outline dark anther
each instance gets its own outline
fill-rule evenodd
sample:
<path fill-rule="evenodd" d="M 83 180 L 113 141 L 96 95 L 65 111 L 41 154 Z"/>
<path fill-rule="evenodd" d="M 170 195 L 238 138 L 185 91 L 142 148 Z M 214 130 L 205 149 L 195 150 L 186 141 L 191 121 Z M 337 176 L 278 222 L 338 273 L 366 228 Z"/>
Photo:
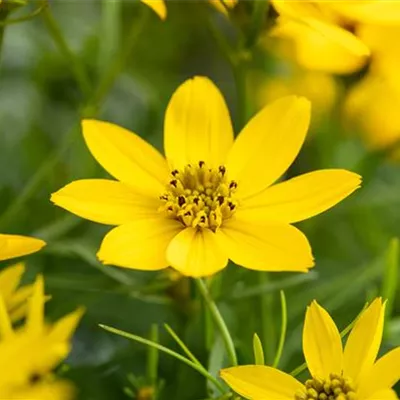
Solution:
<path fill-rule="evenodd" d="M 171 206 L 170 206 L 166 209 L 169 211 L 173 211 L 173 207 Z"/>
<path fill-rule="evenodd" d="M 179 196 L 178 198 L 178 202 L 179 206 L 183 206 L 181 205 L 185 204 L 186 200 L 184 196 Z"/>
<path fill-rule="evenodd" d="M 177 185 L 177 180 L 175 179 L 170 181 L 170 185 L 174 186 L 176 189 Z"/>
<path fill-rule="evenodd" d="M 175 169 L 176 170 L 174 170 L 170 173 L 175 177 L 177 174 L 178 176 L 179 171 Z"/>
<path fill-rule="evenodd" d="M 206 220 L 205 216 L 201 216 L 200 218 L 200 222 L 203 223 L 207 222 L 206 221 Z"/>
<path fill-rule="evenodd" d="M 217 200 L 220 206 L 222 205 L 225 199 L 224 200 L 224 196 L 219 196 L 218 195 Z"/>
<path fill-rule="evenodd" d="M 185 212 L 184 216 L 190 216 L 191 215 L 191 211 L 186 211 L 188 212 Z"/>
<path fill-rule="evenodd" d="M 205 164 L 205 162 L 203 161 L 199 161 L 199 163 L 198 163 L 200 168 L 202 168 Z"/>
<path fill-rule="evenodd" d="M 219 172 L 220 172 L 222 176 L 224 176 L 226 172 L 226 168 L 223 166 L 219 166 Z"/>
<path fill-rule="evenodd" d="M 199 204 L 199 199 L 200 198 L 196 197 L 193 199 L 193 203 L 197 205 Z"/>
<path fill-rule="evenodd" d="M 237 188 L 237 183 L 235 181 L 231 181 L 229 187 L 231 189 Z"/>
<path fill-rule="evenodd" d="M 168 200 L 168 196 L 166 195 L 161 195 L 160 198 L 160 200 L 164 200 L 167 201 Z"/>
<path fill-rule="evenodd" d="M 228 205 L 231 211 L 235 209 L 235 205 L 231 202 L 228 202 Z"/>
<path fill-rule="evenodd" d="M 29 379 L 29 383 L 33 385 L 34 384 L 39 382 L 41 378 L 41 377 L 38 373 L 34 373 L 30 375 Z"/>

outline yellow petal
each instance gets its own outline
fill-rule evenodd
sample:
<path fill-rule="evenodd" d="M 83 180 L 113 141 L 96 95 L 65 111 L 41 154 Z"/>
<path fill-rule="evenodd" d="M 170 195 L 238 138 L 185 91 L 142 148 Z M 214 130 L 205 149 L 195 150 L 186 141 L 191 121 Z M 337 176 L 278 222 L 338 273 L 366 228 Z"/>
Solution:
<path fill-rule="evenodd" d="M 364 397 L 361 399 L 370 400 L 398 400 L 398 397 L 395 391 L 390 389 L 385 389 L 374 393 L 368 397 Z"/>
<path fill-rule="evenodd" d="M 104 238 L 98 253 L 98 258 L 105 264 L 109 264 L 127 268 L 142 270 L 158 270 L 167 267 L 166 250 L 168 245 L 172 239 L 183 227 L 180 223 L 174 220 L 161 217 L 139 220 L 126 224 L 120 226 L 111 230 Z"/>
<path fill-rule="evenodd" d="M 145 4 L 155 11 L 159 16 L 162 20 L 165 20 L 167 15 L 167 10 L 166 5 L 164 0 L 141 0 L 141 2 Z"/>
<path fill-rule="evenodd" d="M 290 375 L 271 367 L 255 365 L 248 365 L 244 366 L 234 367 L 221 370 L 220 375 L 223 380 L 237 393 L 244 398 L 254 400 L 264 400 L 268 399 L 279 400 L 293 400 L 296 392 L 304 389 L 303 385 Z"/>
<path fill-rule="evenodd" d="M 45 246 L 45 242 L 39 239 L 24 236 L 14 235 L 10 235 L 0 234 L 0 261 L 6 260 L 12 258 L 18 257 L 30 254 L 38 251 Z"/>
<path fill-rule="evenodd" d="M 360 396 L 367 398 L 371 393 L 375 393 L 393 387 L 400 379 L 400 347 L 397 348 L 389 352 L 377 360 L 377 361 L 360 383 Z M 378 397 L 374 398 L 378 400 Z"/>
<path fill-rule="evenodd" d="M 243 198 L 256 194 L 270 185 L 280 177 L 294 161 L 304 141 L 310 121 L 310 102 L 303 97 L 288 96 L 272 102 L 252 118 L 244 128 L 236 140 L 228 156 L 227 163 L 227 171 L 230 178 L 238 182 L 237 196 Z"/>
<path fill-rule="evenodd" d="M 23 400 L 71 400 L 75 399 L 75 392 L 74 388 L 70 382 L 63 381 L 58 379 L 59 380 L 43 381 L 39 382 L 34 385 L 27 385 L 22 388 L 12 389 L 12 392 L 8 393 L 6 399 Z"/>
<path fill-rule="evenodd" d="M 5 340 L 9 338 L 9 337 L 13 335 L 13 331 L 9 315 L 7 310 L 6 305 L 0 293 L 0 340 Z"/>
<path fill-rule="evenodd" d="M 208 0 L 209 3 L 213 5 L 216 9 L 225 15 L 228 16 L 228 11 L 229 9 L 233 9 L 236 4 L 237 4 L 238 0 Z"/>
<path fill-rule="evenodd" d="M 157 198 L 139 195 L 129 186 L 117 181 L 98 179 L 91 180 L 81 180 L 75 181 L 67 185 L 51 196 L 51 201 L 57 205 L 79 216 L 92 221 L 112 225 L 120 225 L 138 219 L 155 215 L 160 204 Z"/>
<path fill-rule="evenodd" d="M 331 208 L 348 196 L 360 186 L 361 177 L 354 173 L 344 170 L 320 170 L 305 174 L 268 188 L 259 194 L 245 200 L 241 204 L 238 213 L 243 218 L 250 219 L 254 221 L 260 220 L 265 221 L 278 221 L 290 223 L 298 222 L 316 215 Z"/>
<path fill-rule="evenodd" d="M 315 300 L 307 309 L 304 326 L 303 335 L 303 350 L 309 371 L 313 377 L 323 379 L 328 378 L 330 373 L 341 374 L 342 368 L 342 344 L 339 332 L 334 322 L 326 310 L 319 306 Z"/>
<path fill-rule="evenodd" d="M 70 341 L 72 336 L 74 333 L 83 315 L 84 315 L 85 309 L 81 307 L 69 314 L 60 319 L 52 325 L 51 331 L 49 335 L 49 340 L 54 340 L 55 342 L 59 342 Z"/>
<path fill-rule="evenodd" d="M 396 24 L 400 23 L 400 5 L 398 1 L 369 0 L 370 1 L 344 1 L 330 2 L 328 6 L 340 13 L 343 16 L 351 20 L 364 23 L 379 24 Z"/>
<path fill-rule="evenodd" d="M 368 48 L 362 41 L 352 34 L 337 26 L 314 19 L 309 19 L 301 21 L 293 20 L 281 17 L 279 18 L 277 27 L 273 30 L 272 35 L 293 40 L 295 45 L 295 57 L 298 63 L 306 69 L 331 73 L 342 74 L 351 73 L 361 68 L 365 63 L 370 53 Z"/>
<path fill-rule="evenodd" d="M 276 222 L 262 223 L 258 223 L 242 219 L 232 219 L 225 222 L 222 227 L 217 231 L 216 236 L 221 248 L 225 250 L 229 258 L 236 264 L 252 270 L 269 271 L 292 271 L 305 272 L 314 265 L 311 249 L 306 237 L 296 228 L 290 225 Z"/>
<path fill-rule="evenodd" d="M 28 315 L 27 319 L 26 326 L 29 332 L 33 334 L 38 334 L 42 332 L 44 328 L 44 306 L 45 302 L 44 287 L 44 283 L 43 276 L 39 275 L 36 279 L 34 285 L 33 292 L 32 296 L 29 301 L 29 306 Z"/>
<path fill-rule="evenodd" d="M 104 169 L 117 179 L 129 185 L 137 192 L 141 194 L 158 197 L 163 190 L 169 174 L 166 162 L 160 153 L 149 144 L 137 135 L 117 125 L 107 122 L 92 120 L 84 120 L 82 123 L 83 134 L 87 145 L 91 153 Z"/>
<path fill-rule="evenodd" d="M 215 167 L 224 164 L 228 152 L 233 142 L 233 131 L 227 106 L 224 99 L 219 90 L 212 81 L 204 77 L 195 77 L 184 82 L 173 94 L 166 111 L 164 133 L 164 146 L 166 156 L 172 168 L 180 168 L 190 163 L 196 164 L 200 161 L 205 161 L 208 165 Z"/>
<path fill-rule="evenodd" d="M 167 258 L 170 265 L 184 275 L 194 277 L 203 277 L 212 275 L 226 267 L 228 260 L 226 254 L 219 246 L 216 239 L 216 235 L 209 229 L 186 228 L 173 239 L 167 249 Z"/>
<path fill-rule="evenodd" d="M 377 298 L 361 315 L 355 324 L 347 340 L 344 353 L 344 375 L 351 377 L 356 383 L 360 379 L 362 379 L 364 374 L 368 373 L 374 362 L 378 353 L 382 338 L 384 319 L 385 304 L 382 304 L 381 298 Z"/>
<path fill-rule="evenodd" d="M 19 263 L 12 266 L 7 267 L 0 272 L 0 293 L 5 301 L 7 302 L 11 300 L 11 296 L 18 286 L 20 282 L 22 276 L 25 270 L 25 266 L 24 263 Z"/>

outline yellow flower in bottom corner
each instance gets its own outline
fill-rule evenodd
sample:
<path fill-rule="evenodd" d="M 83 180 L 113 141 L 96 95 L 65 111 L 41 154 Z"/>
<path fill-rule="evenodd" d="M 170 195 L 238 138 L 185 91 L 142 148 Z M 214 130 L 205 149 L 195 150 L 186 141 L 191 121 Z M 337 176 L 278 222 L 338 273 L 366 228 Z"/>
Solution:
<path fill-rule="evenodd" d="M 119 226 L 110 231 L 103 240 L 98 256 L 103 263 L 143 270 L 158 270 L 171 266 L 184 275 L 196 277 L 212 275 L 226 267 L 229 258 L 237 264 L 253 270 L 284 271 L 306 271 L 314 265 L 310 246 L 304 234 L 290 224 L 314 216 L 330 208 L 345 198 L 360 186 L 360 176 L 345 170 L 335 169 L 319 170 L 273 185 L 285 172 L 295 159 L 305 139 L 310 119 L 310 102 L 304 98 L 293 96 L 284 97 L 266 106 L 248 122 L 235 141 L 228 109 L 223 97 L 215 85 L 208 78 L 196 77 L 183 83 L 172 96 L 166 111 L 164 130 L 164 144 L 166 159 L 155 149 L 134 133 L 110 123 L 93 120 L 83 120 L 83 134 L 90 151 L 101 165 L 119 181 L 102 179 L 75 181 L 53 194 L 51 199 L 55 204 L 92 221 Z"/>
<path fill-rule="evenodd" d="M 26 321 L 21 327 L 13 329 L 2 297 L 0 297 L 0 398 L 10 400 L 16 399 L 25 400 L 68 400 L 72 399 L 74 391 L 70 383 L 57 379 L 52 374 L 52 370 L 69 354 L 71 346 L 71 337 L 83 313 L 82 309 L 76 310 L 52 324 L 46 324 L 44 320 L 44 306 L 45 300 L 43 278 L 39 277 L 34 284 L 33 293 L 28 302 L 28 309 Z"/>
<path fill-rule="evenodd" d="M 267 366 L 251 365 L 228 368 L 221 371 L 221 376 L 232 389 L 246 399 L 257 400 L 314 400 L 318 399 L 335 400 L 393 400 L 398 398 L 395 392 L 391 389 L 400 378 L 400 347 L 391 351 L 376 361 L 382 338 L 385 306 L 379 297 L 360 315 L 348 338 L 343 352 L 341 337 L 335 324 L 327 312 L 314 301 L 309 307 L 306 314 L 303 335 L 303 351 L 311 377 L 303 384 L 293 377 L 277 369 Z"/>

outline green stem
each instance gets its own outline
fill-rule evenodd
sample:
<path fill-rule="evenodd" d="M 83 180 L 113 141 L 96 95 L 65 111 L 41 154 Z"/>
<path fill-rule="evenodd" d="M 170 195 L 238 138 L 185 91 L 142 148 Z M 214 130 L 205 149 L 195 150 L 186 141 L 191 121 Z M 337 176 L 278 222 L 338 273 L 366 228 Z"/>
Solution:
<path fill-rule="evenodd" d="M 154 348 L 171 356 L 175 358 L 189 366 L 198 372 L 202 375 L 207 379 L 214 383 L 218 387 L 222 386 L 219 381 L 214 377 L 203 367 L 201 367 L 195 363 L 178 353 L 166 347 L 147 339 L 129 333 L 103 324 L 99 324 L 99 327 L 107 331 L 126 338 L 140 343 Z"/>
<path fill-rule="evenodd" d="M 46 26 L 55 43 L 70 65 L 73 72 L 81 90 L 84 95 L 88 96 L 90 92 L 90 82 L 86 73 L 82 65 L 79 60 L 74 54 L 68 45 L 56 20 L 53 16 L 51 12 L 49 7 L 45 7 L 42 13 Z"/>
<path fill-rule="evenodd" d="M 275 349 L 275 338 L 274 323 L 272 307 L 273 294 L 272 293 L 268 294 L 260 294 L 261 320 L 261 334 L 262 342 L 264 346 L 265 356 L 267 364 L 273 360 Z M 259 272 L 259 284 L 264 285 L 268 283 L 268 275 L 264 272 Z"/>
<path fill-rule="evenodd" d="M 198 288 L 206 304 L 210 311 L 214 321 L 219 330 L 225 345 L 227 353 L 230 359 L 231 364 L 234 366 L 238 365 L 237 358 L 235 348 L 232 338 L 224 320 L 218 308 L 215 303 L 212 299 L 206 285 L 202 279 L 196 279 L 195 281 Z"/>
<path fill-rule="evenodd" d="M 283 290 L 280 291 L 281 309 L 281 332 L 277 350 L 274 361 L 272 367 L 277 368 L 281 358 L 285 341 L 287 328 L 287 306 L 285 294 Z"/>
<path fill-rule="evenodd" d="M 238 59 L 232 66 L 236 86 L 237 100 L 237 114 L 238 130 L 240 131 L 245 125 L 247 121 L 250 116 L 248 100 L 247 93 L 247 83 L 246 64 L 245 60 L 241 60 L 240 53 Z"/>
<path fill-rule="evenodd" d="M 252 20 L 250 25 L 250 29 L 246 39 L 246 47 L 250 49 L 256 44 L 261 33 L 263 31 L 264 25 L 268 11 L 270 5 L 268 0 L 259 0 L 253 2 L 253 9 Z"/>

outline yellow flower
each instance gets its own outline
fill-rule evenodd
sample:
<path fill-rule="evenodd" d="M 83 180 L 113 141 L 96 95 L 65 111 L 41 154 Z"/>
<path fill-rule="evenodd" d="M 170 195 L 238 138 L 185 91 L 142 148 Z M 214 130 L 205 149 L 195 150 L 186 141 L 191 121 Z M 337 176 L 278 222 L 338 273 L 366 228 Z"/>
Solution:
<path fill-rule="evenodd" d="M 158 14 L 161 19 L 165 20 L 167 14 L 167 10 L 165 0 L 140 0 L 151 8 Z M 227 15 L 228 10 L 233 8 L 237 4 L 238 0 L 208 0 L 208 2 L 214 6 L 217 10 Z"/>
<path fill-rule="evenodd" d="M 29 300 L 27 318 L 24 325 L 14 330 L 7 312 L 3 298 L 0 295 L 0 392 L 3 399 L 57 400 L 68 400 L 72 398 L 73 388 L 66 382 L 58 380 L 50 373 L 68 354 L 71 347 L 70 339 L 83 313 L 81 308 L 50 325 L 44 322 L 44 304 L 46 300 L 44 293 L 43 277 L 38 277 L 34 285 L 33 294 Z"/>
<path fill-rule="evenodd" d="M 164 146 L 166 159 L 137 135 L 111 123 L 92 120 L 83 120 L 83 135 L 93 156 L 117 181 L 103 179 L 74 181 L 51 196 L 53 202 L 71 212 L 95 222 L 119 226 L 110 231 L 103 240 L 98 256 L 103 263 L 143 270 L 157 270 L 171 266 L 184 275 L 196 277 L 212 275 L 227 266 L 228 258 L 237 264 L 254 270 L 275 271 L 306 271 L 314 265 L 309 242 L 301 231 L 289 224 L 309 218 L 326 210 L 342 200 L 359 187 L 361 177 L 348 171 L 331 169 L 316 171 L 273 185 L 285 172 L 297 156 L 304 141 L 310 118 L 310 103 L 304 98 L 291 96 L 280 99 L 268 105 L 249 121 L 235 141 L 228 109 L 223 97 L 215 85 L 208 78 L 196 77 L 183 83 L 173 95 L 167 108 L 164 126 Z"/>
<path fill-rule="evenodd" d="M 45 242 L 39 239 L 28 237 L 16 235 L 10 235 L 0 234 L 0 261 L 23 256 L 39 251 L 43 247 L 45 246 Z"/>
<path fill-rule="evenodd" d="M 348 22 L 331 5 L 335 2 L 310 1 L 271 0 L 280 16 L 277 21 L 277 25 L 272 31 L 272 35 L 289 39 L 294 43 L 294 56 L 298 63 L 305 68 L 325 72 L 343 74 L 354 72 L 364 65 L 370 53 L 368 47 L 357 37 L 344 28 Z"/>
<path fill-rule="evenodd" d="M 301 400 L 322 399 L 343 400 L 392 400 L 397 399 L 396 393 L 391 389 L 400 378 L 400 347 L 391 351 L 376 361 L 382 337 L 385 306 L 378 297 L 362 314 L 352 329 L 343 352 L 341 338 L 336 326 L 327 312 L 314 301 L 309 307 L 306 314 L 303 335 L 303 350 L 311 378 L 303 384 L 290 375 L 271 367 L 250 365 L 230 368 L 221 371 L 221 376 L 233 390 L 246 399 L 259 400 L 273 399 L 278 400 Z"/>
<path fill-rule="evenodd" d="M 32 285 L 26 285 L 22 287 L 19 287 L 20 280 L 25 270 L 25 266 L 22 262 L 0 271 L 0 296 L 2 296 L 4 304 L 12 322 L 14 322 L 20 319 L 25 315 L 27 307 L 26 300 L 32 295 L 33 287 Z"/>

